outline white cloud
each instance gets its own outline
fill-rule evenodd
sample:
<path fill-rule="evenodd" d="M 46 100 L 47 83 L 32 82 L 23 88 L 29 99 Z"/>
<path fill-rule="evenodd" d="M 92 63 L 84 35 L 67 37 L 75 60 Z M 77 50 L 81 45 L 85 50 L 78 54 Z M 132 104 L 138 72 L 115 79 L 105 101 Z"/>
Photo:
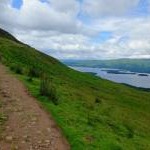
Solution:
<path fill-rule="evenodd" d="M 130 41 L 128 44 L 129 48 L 132 49 L 137 49 L 135 50 L 141 49 L 145 50 L 150 49 L 150 40 L 146 40 L 137 39 Z"/>
<path fill-rule="evenodd" d="M 100 20 L 94 23 L 95 28 L 96 28 L 101 31 L 111 31 L 113 34 L 113 36 L 109 39 L 100 45 L 101 49 L 103 49 L 107 50 L 109 55 L 105 56 L 110 58 L 129 57 L 140 57 L 141 55 L 141 58 L 150 56 L 150 29 L 149 31 L 150 23 L 150 18 L 146 18 L 148 17 L 144 18 L 113 18 Z"/>
<path fill-rule="evenodd" d="M 32 29 L 43 30 L 54 30 L 62 32 L 70 33 L 71 32 L 77 32 L 79 24 L 75 18 L 74 20 L 74 16 L 73 12 L 72 14 L 64 12 L 57 11 L 53 5 L 52 6 L 47 4 L 48 3 L 41 3 L 41 2 L 36 0 L 32 0 L 32 2 L 28 0 L 24 0 L 24 4 L 21 10 L 20 11 L 20 15 L 18 19 L 18 21 L 22 26 L 26 25 L 25 26 Z M 73 29 L 75 30 L 72 30 Z"/>
<path fill-rule="evenodd" d="M 94 17 L 98 17 L 108 15 L 110 16 L 115 15 L 119 16 L 123 14 L 126 14 L 128 11 L 137 6 L 140 0 L 112 0 L 114 1 L 110 0 L 85 0 L 84 3 L 83 10 L 84 8 L 85 13 L 86 13 L 91 16 Z"/>
<path fill-rule="evenodd" d="M 31 0 L 33 1 L 28 0 L 24 0 L 23 3 L 23 5 L 20 10 L 17 10 L 11 7 L 7 3 L 9 2 L 7 1 L 4 3 L 0 4 L 1 11 L 0 18 L 0 22 L 4 23 L 8 25 L 11 24 L 12 27 L 17 28 L 23 29 L 25 30 L 29 29 L 34 30 L 54 30 L 67 33 L 74 33 L 78 32 L 79 28 L 81 24 L 76 18 L 77 12 L 77 7 L 78 9 L 77 3 L 72 3 L 72 5 L 74 8 L 75 9 L 70 8 L 66 10 L 68 11 L 58 11 L 56 6 L 52 2 L 52 4 L 43 3 L 38 0 Z M 65 5 L 61 5 L 63 6 L 58 9 L 65 9 Z M 71 3 L 67 3 L 70 4 L 71 6 Z"/>
<path fill-rule="evenodd" d="M 55 10 L 60 12 L 67 13 L 68 14 L 76 17 L 77 13 L 78 14 L 80 7 L 79 1 L 78 3 L 76 0 L 65 0 L 65 2 L 61 0 L 49 0 L 50 2 L 50 3 Z"/>
<path fill-rule="evenodd" d="M 138 4 L 139 0 L 131 0 L 133 1 L 125 0 L 105 0 L 84 0 L 84 3 L 80 4 L 78 0 L 49 0 L 49 3 L 43 3 L 38 0 L 24 0 L 23 5 L 20 10 L 11 7 L 11 0 L 2 0 L 0 4 L 0 26 L 17 36 L 18 39 L 51 55 L 58 58 L 87 59 L 102 59 L 106 58 L 135 57 L 150 58 L 150 17 L 130 17 L 120 16 L 125 13 L 130 9 L 133 8 Z M 104 31 L 112 32 L 112 36 L 102 42 L 92 42 L 93 38 L 94 38 Z M 78 18 L 78 16 L 81 12 L 81 8 L 83 9 L 82 11 L 85 12 L 93 18 L 90 23 L 85 23 L 83 17 L 83 20 Z M 102 17 L 103 14 L 106 17 Z"/>

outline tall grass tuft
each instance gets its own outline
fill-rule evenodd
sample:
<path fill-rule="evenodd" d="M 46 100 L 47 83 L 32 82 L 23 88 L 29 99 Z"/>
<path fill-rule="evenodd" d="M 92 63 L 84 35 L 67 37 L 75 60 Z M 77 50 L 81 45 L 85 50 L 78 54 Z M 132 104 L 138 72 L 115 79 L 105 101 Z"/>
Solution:
<path fill-rule="evenodd" d="M 40 95 L 48 97 L 55 105 L 58 105 L 58 101 L 59 102 L 56 89 L 52 82 L 52 80 L 51 80 L 45 75 L 44 74 L 41 78 L 40 89 Z"/>

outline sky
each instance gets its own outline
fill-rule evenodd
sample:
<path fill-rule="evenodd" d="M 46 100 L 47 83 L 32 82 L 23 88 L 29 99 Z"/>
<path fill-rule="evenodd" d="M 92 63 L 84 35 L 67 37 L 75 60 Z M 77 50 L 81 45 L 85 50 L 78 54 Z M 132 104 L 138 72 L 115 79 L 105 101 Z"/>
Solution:
<path fill-rule="evenodd" d="M 0 27 L 11 33 L 21 41 L 26 43 L 33 47 L 58 59 L 106 59 L 129 58 L 150 58 L 150 0 L 0 0 Z"/>

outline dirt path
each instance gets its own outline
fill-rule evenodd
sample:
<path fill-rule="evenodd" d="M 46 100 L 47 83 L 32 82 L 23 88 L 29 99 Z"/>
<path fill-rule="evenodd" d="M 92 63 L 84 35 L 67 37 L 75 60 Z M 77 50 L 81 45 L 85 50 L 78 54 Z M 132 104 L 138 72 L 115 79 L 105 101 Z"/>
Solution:
<path fill-rule="evenodd" d="M 51 116 L 50 116 L 41 108 L 36 99 L 29 95 L 27 91 L 20 81 L 17 80 L 14 76 L 9 74 L 7 70 L 4 66 L 0 64 L 0 150 L 68 150 L 71 148 L 70 147 L 66 140 L 62 135 L 59 129 L 53 120 Z M 3 126 L 2 125 L 3 122 L 5 122 Z"/>

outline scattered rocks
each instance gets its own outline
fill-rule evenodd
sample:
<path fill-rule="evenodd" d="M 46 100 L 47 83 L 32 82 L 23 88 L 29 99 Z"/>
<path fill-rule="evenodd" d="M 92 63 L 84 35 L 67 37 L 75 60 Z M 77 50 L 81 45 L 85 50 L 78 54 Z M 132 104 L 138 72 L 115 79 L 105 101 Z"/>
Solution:
<path fill-rule="evenodd" d="M 10 97 L 8 92 L 4 91 L 1 91 L 2 96 L 6 98 L 9 98 Z"/>
<path fill-rule="evenodd" d="M 14 111 L 17 112 L 22 112 L 24 110 L 21 108 L 14 108 Z"/>

